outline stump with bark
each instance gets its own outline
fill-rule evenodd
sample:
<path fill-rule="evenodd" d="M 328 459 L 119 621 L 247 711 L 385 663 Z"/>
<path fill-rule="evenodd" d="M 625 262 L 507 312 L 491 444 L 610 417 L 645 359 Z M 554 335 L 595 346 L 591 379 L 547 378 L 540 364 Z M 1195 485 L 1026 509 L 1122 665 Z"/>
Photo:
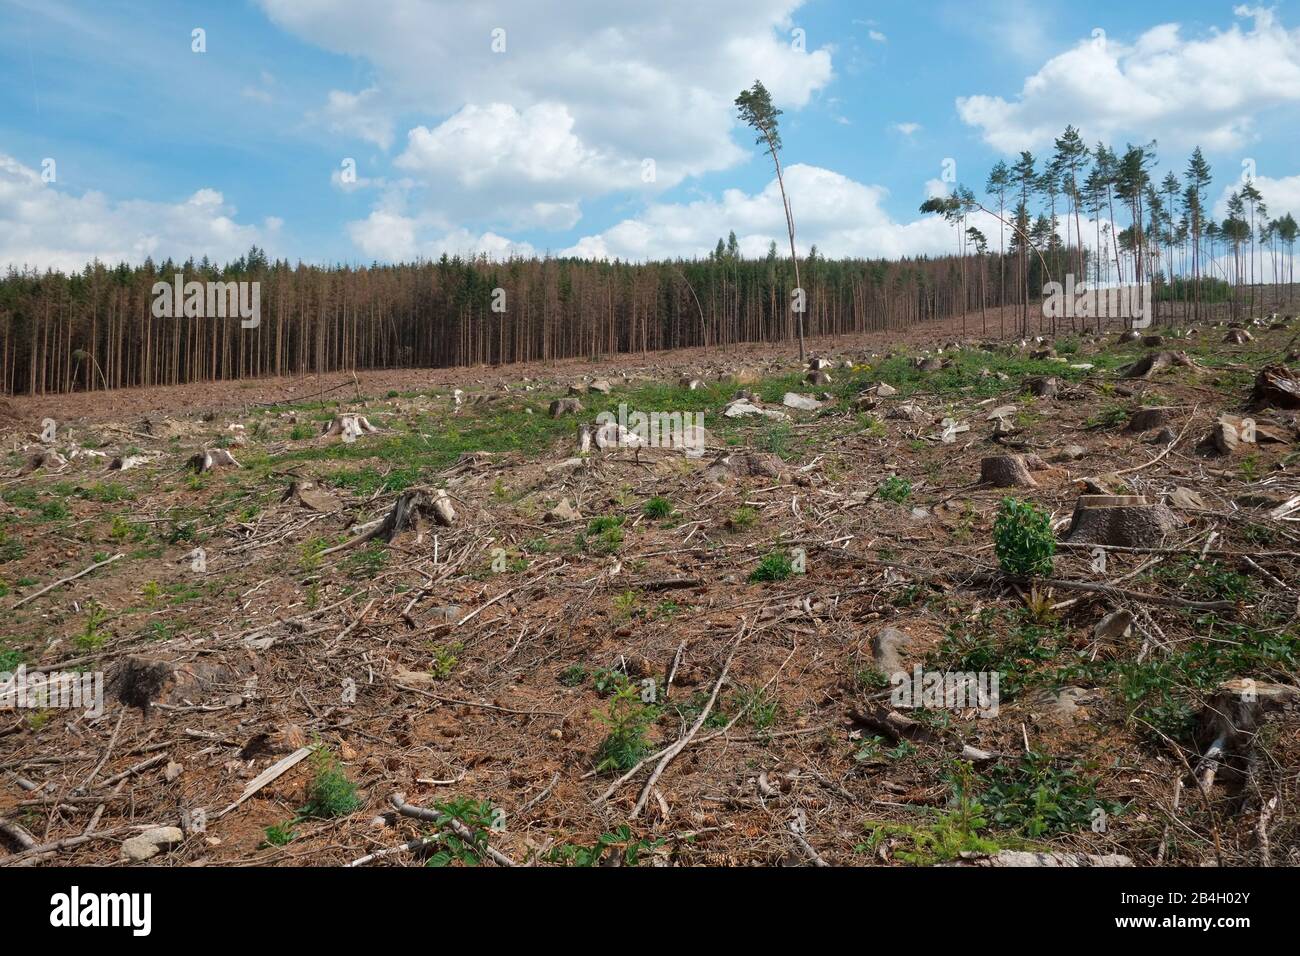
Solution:
<path fill-rule="evenodd" d="M 1063 539 L 1072 544 L 1098 544 L 1122 547 L 1156 547 L 1165 535 L 1181 526 L 1180 519 L 1163 503 L 1150 503 L 1145 496 L 1129 495 L 1081 495 L 1077 500 L 1070 527 Z"/>
<path fill-rule="evenodd" d="M 1273 364 L 1264 367 L 1257 375 L 1249 404 L 1256 409 L 1272 407 L 1286 409 L 1300 409 L 1300 376 L 1285 365 Z"/>
<path fill-rule="evenodd" d="M 200 474 L 219 468 L 229 467 L 238 468 L 242 467 L 236 459 L 226 449 L 218 448 L 205 449 L 191 457 L 188 464 L 191 469 Z"/>
<path fill-rule="evenodd" d="M 354 441 L 363 435 L 376 433 L 378 429 L 369 422 L 366 417 L 358 414 L 343 414 L 335 416 L 322 432 L 322 437 L 329 437 L 340 436 L 346 441 Z"/>
<path fill-rule="evenodd" d="M 1130 432 L 1143 432 L 1152 431 L 1164 427 L 1169 423 L 1172 409 L 1167 407 L 1147 407 L 1136 410 L 1131 417 L 1126 430 Z"/>
<path fill-rule="evenodd" d="M 1037 483 L 1031 475 L 1023 455 L 1000 455 L 985 457 L 981 460 L 981 470 L 980 483 L 1000 487 L 1037 487 Z"/>

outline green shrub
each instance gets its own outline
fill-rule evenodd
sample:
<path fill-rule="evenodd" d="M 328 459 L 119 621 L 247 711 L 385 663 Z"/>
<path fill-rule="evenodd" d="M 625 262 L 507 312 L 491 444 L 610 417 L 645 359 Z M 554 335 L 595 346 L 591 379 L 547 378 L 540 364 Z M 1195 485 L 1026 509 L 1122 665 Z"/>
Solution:
<path fill-rule="evenodd" d="M 897 475 L 892 475 L 881 483 L 877 490 L 877 496 L 881 499 L 901 504 L 909 498 L 912 490 L 911 484 L 908 480 Z"/>
<path fill-rule="evenodd" d="M 1009 575 L 1020 576 L 1051 575 L 1055 541 L 1051 529 L 1050 516 L 1030 503 L 1011 498 L 1004 498 L 993 527 L 995 554 L 1003 571 Z"/>
<path fill-rule="evenodd" d="M 338 766 L 332 755 L 323 747 L 318 747 L 313 753 L 311 759 L 313 774 L 307 793 L 307 802 L 298 812 L 304 818 L 335 818 L 351 814 L 362 805 L 355 786 Z"/>
<path fill-rule="evenodd" d="M 776 551 L 765 555 L 761 560 L 758 566 L 749 576 L 749 582 L 779 581 L 788 579 L 794 572 L 793 562 L 788 554 L 782 551 Z"/>

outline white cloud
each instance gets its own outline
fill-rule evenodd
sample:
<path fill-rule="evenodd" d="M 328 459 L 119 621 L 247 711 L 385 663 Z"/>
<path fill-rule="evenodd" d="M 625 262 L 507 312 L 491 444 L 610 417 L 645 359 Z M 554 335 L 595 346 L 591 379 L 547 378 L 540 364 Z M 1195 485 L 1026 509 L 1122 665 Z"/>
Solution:
<path fill-rule="evenodd" d="M 94 257 L 107 264 L 142 262 L 148 256 L 157 261 L 170 257 L 179 261 L 206 256 L 222 263 L 245 254 L 251 245 L 272 246 L 283 221 L 271 216 L 260 226 L 239 223 L 221 193 L 207 188 L 199 189 L 183 202 L 167 203 L 137 200 L 114 201 L 93 190 L 76 197 L 60 190 L 56 184 L 42 182 L 39 172 L 0 152 L 0 268 L 29 266 L 79 272 Z"/>
<path fill-rule="evenodd" d="M 886 35 L 879 31 L 873 29 L 868 32 L 868 36 L 873 42 L 882 43 L 886 43 L 888 39 Z"/>
<path fill-rule="evenodd" d="M 1263 176 L 1256 176 L 1253 180 L 1255 187 L 1262 195 L 1269 219 L 1277 219 L 1289 213 L 1300 222 L 1300 174 L 1288 177 L 1274 178 Z M 1227 202 L 1231 193 L 1242 189 L 1243 183 L 1240 179 L 1235 179 L 1224 185 L 1220 195 L 1214 206 L 1215 219 L 1221 220 L 1227 217 Z"/>
<path fill-rule="evenodd" d="M 374 84 L 357 95 L 334 91 L 319 119 L 337 131 L 362 136 L 386 148 L 392 140 L 393 115 L 415 112 L 448 118 L 410 130 L 401 164 L 424 188 L 417 197 L 427 213 L 455 221 L 472 209 L 478 220 L 490 223 L 572 225 L 582 201 L 616 189 L 663 190 L 688 177 L 734 166 L 750 154 L 748 132 L 735 137 L 735 94 L 761 77 L 781 108 L 799 108 L 831 81 L 830 48 L 800 51 L 791 42 L 795 13 L 805 0 L 662 0 L 654 4 L 572 0 L 561 14 L 531 0 L 391 0 L 382 4 L 358 4 L 351 0 L 258 0 L 273 22 L 320 47 L 366 61 L 375 70 Z M 656 180 L 643 184 L 639 173 L 646 158 L 655 161 Z M 504 30 L 504 51 L 493 52 L 494 30 Z"/>
<path fill-rule="evenodd" d="M 352 241 L 368 258 L 389 262 L 412 261 L 418 258 L 436 259 L 444 253 L 464 257 L 485 254 L 496 261 L 513 257 L 530 257 L 536 254 L 535 248 L 527 242 L 516 242 L 489 230 L 476 235 L 463 228 L 440 232 L 430 222 L 391 211 L 375 210 L 365 220 L 349 223 L 348 230 Z"/>
<path fill-rule="evenodd" d="M 338 90 L 329 91 L 325 108 L 313 114 L 312 118 L 324 123 L 330 131 L 341 135 L 357 137 L 387 150 L 393 142 L 395 122 L 389 112 L 390 104 L 378 88 L 371 87 L 354 94 Z"/>
<path fill-rule="evenodd" d="M 933 215 L 904 223 L 894 221 L 881 205 L 888 192 L 881 187 L 859 183 L 831 170 L 797 163 L 786 170 L 785 177 L 796 224 L 797 245 L 802 255 L 812 244 L 829 257 L 894 257 L 924 254 L 946 254 L 955 250 L 956 236 L 954 228 Z M 763 256 L 773 240 L 782 251 L 789 247 L 778 184 L 773 179 L 761 192 L 751 195 L 735 189 L 725 191 L 720 199 L 707 198 L 687 203 L 651 203 L 641 216 L 625 220 L 600 233 L 584 237 L 562 255 L 638 260 L 707 255 L 730 230 L 735 230 L 744 255 Z M 970 220 L 985 230 L 996 221 L 979 213 Z"/>
<path fill-rule="evenodd" d="M 891 128 L 902 135 L 909 138 L 922 129 L 922 125 L 918 122 L 902 122 L 893 124 Z"/>
<path fill-rule="evenodd" d="M 1246 30 L 1238 23 L 1199 39 L 1183 39 L 1179 24 L 1164 24 L 1146 31 L 1131 45 L 1109 39 L 1102 33 L 1052 58 L 1025 81 L 1019 96 L 1011 102 L 999 96 L 977 95 L 957 98 L 958 113 L 967 124 L 980 128 L 987 143 L 1004 152 L 1047 147 L 1067 122 L 1079 126 L 1087 140 L 1154 139 L 1179 149 L 1196 144 L 1218 150 L 1238 148 L 1251 138 L 1255 114 L 1275 107 L 1300 103 L 1300 30 L 1286 30 L 1269 9 L 1237 7 L 1234 14 L 1254 21 Z"/>

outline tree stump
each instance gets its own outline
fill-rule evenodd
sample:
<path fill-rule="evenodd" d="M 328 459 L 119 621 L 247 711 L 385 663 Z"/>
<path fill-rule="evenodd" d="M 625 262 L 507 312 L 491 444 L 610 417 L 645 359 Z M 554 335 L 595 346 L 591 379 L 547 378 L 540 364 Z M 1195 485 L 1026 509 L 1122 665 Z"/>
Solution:
<path fill-rule="evenodd" d="M 1250 406 L 1255 409 L 1271 407 L 1286 409 L 1300 409 L 1300 378 L 1287 366 L 1279 364 L 1271 364 L 1263 368 L 1257 375 L 1251 397 Z"/>
<path fill-rule="evenodd" d="M 1126 430 L 1130 432 L 1146 432 L 1161 428 L 1168 424 L 1172 410 L 1167 407 L 1147 407 L 1138 409 L 1131 417 Z"/>
<path fill-rule="evenodd" d="M 1000 487 L 1037 487 L 1037 483 L 1030 473 L 1023 456 L 1017 455 L 985 456 L 981 462 L 981 470 L 980 483 Z"/>
<path fill-rule="evenodd" d="M 1193 369 L 1198 368 L 1193 360 L 1183 352 L 1161 351 L 1148 354 L 1136 362 L 1122 370 L 1122 376 L 1126 378 L 1137 378 L 1148 379 L 1156 373 L 1165 369 L 1177 366 Z"/>
<path fill-rule="evenodd" d="M 1057 378 L 1050 376 L 1030 378 L 1026 383 L 1027 388 L 1035 397 L 1044 398 L 1055 398 L 1059 394 L 1060 384 Z"/>
<path fill-rule="evenodd" d="M 1070 527 L 1063 539 L 1072 544 L 1099 544 L 1121 547 L 1153 547 L 1159 544 L 1164 535 L 1181 526 L 1181 522 L 1165 504 L 1148 502 L 1145 496 L 1127 495 L 1081 495 L 1077 500 Z"/>
<path fill-rule="evenodd" d="M 238 468 L 242 467 L 227 450 L 219 448 L 206 449 L 190 458 L 189 467 L 197 473 L 202 474 L 217 468 L 228 467 Z"/>
<path fill-rule="evenodd" d="M 340 436 L 347 442 L 353 441 L 365 434 L 371 434 L 379 431 L 364 416 L 357 414 L 343 414 L 335 416 L 322 432 L 322 437 Z"/>

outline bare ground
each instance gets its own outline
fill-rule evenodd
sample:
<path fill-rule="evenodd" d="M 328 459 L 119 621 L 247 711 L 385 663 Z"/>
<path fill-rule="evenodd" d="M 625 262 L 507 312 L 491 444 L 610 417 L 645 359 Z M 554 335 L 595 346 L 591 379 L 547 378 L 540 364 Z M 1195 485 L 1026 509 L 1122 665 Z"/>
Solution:
<path fill-rule="evenodd" d="M 428 836 L 428 845 L 382 856 L 367 865 L 412 865 L 500 854 L 517 863 L 895 865 L 986 859 L 1003 849 L 1124 855 L 1138 864 L 1299 864 L 1300 721 L 1285 707 L 1230 743 L 1224 766 L 1206 789 L 1196 720 L 1227 679 L 1296 685 L 1300 651 L 1296 524 L 1268 514 L 1298 494 L 1295 411 L 1244 409 L 1257 370 L 1288 355 L 1296 331 L 1261 324 L 1246 345 L 1224 345 L 1222 326 L 1154 346 L 1060 335 L 1054 343 L 954 344 L 953 326 L 810 344 L 833 363 L 830 386 L 807 385 L 788 348 L 715 349 L 492 369 L 413 371 L 15 399 L 0 512 L 1 666 L 106 672 L 112 689 L 102 717 L 48 707 L 0 714 L 0 864 L 120 863 L 122 841 L 154 826 L 187 826 L 186 839 L 150 860 L 157 865 L 339 865 Z M 1101 572 L 1089 548 L 1058 547 L 1050 583 L 1019 584 L 1000 575 L 991 531 L 1000 500 L 1011 493 L 1049 513 L 1060 538 L 1080 492 L 1102 490 L 1164 500 L 1181 488 L 1200 496 L 1173 501 L 1178 527 L 1143 551 L 1111 550 Z M 576 424 L 547 418 L 547 404 L 574 383 L 609 379 L 613 394 L 582 396 L 587 409 L 704 410 L 711 439 L 702 459 L 658 449 L 600 451 L 577 462 Z M 998 713 L 896 707 L 872 642 L 886 626 L 903 632 L 902 666 L 1000 674 Z M 457 518 L 329 553 L 416 488 L 446 489 Z M 1220 413 L 1252 414 L 1271 438 L 1216 456 L 1198 447 Z M 982 457 L 1009 453 L 1035 455 L 1035 486 L 1010 491 L 978 485 Z M 54 447 L 70 462 L 18 474 L 46 416 L 61 423 Z M 1196 364 L 1127 380 L 1124 365 L 1162 349 L 1184 350 Z M 380 431 L 349 445 L 318 432 L 340 412 L 362 412 Z M 193 452 L 222 444 L 245 466 L 196 477 L 183 467 Z M 738 388 L 791 420 L 726 419 L 720 411 Z M 295 765 L 225 813 L 259 774 L 306 746 L 322 755 Z M 1167 407 L 1169 435 L 1124 430 L 1133 410 Z M 1115 609 L 1134 613 L 1129 633 L 1098 638 L 1096 624 Z M 782 408 L 786 390 L 830 397 L 817 412 Z M 442 815 L 433 822 L 394 813 L 393 794 Z M 293 481 L 316 481 L 327 498 L 280 500 Z M 862 392 L 883 379 L 901 393 L 855 408 Z M 1026 395 L 1030 378 L 1059 376 L 1055 398 Z M 120 553 L 121 559 L 36 597 L 41 588 Z M 1011 432 L 996 441 L 990 411 L 1007 404 Z M 141 669 L 160 661 L 174 671 L 158 688 Z M 148 459 L 125 472 L 105 469 L 116 454 Z M 547 520 L 563 498 L 581 517 Z M 927 353 L 943 368 L 920 372 L 911 362 Z M 694 392 L 677 385 L 687 371 L 706 383 Z M 788 575 L 775 554 L 806 563 Z"/>

